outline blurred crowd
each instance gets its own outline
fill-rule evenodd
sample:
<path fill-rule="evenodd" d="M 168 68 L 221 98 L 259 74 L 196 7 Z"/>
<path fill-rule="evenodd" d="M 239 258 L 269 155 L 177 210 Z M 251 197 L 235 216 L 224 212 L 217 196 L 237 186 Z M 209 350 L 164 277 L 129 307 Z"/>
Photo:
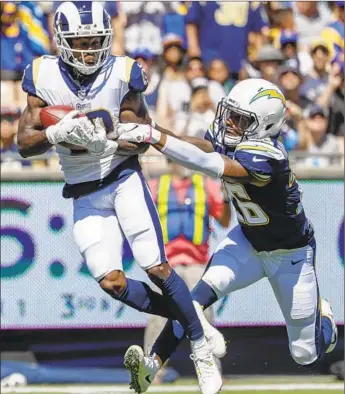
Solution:
<path fill-rule="evenodd" d="M 148 74 L 149 83 L 145 96 L 152 117 L 157 123 L 182 135 L 202 137 L 213 120 L 218 101 L 227 94 L 237 81 L 252 77 L 262 77 L 279 85 L 287 98 L 287 120 L 282 133 L 282 139 L 288 151 L 304 152 L 300 159 L 300 164 L 317 168 L 325 168 L 333 165 L 342 165 L 344 148 L 344 2 L 340 1 L 252 2 L 110 2 L 104 2 L 111 17 L 114 31 L 113 55 L 130 55 L 140 63 Z M 33 58 L 46 54 L 57 54 L 53 38 L 52 19 L 59 2 L 13 2 L 1 1 L 1 152 L 7 152 L 1 159 L 1 167 L 21 168 L 22 166 L 55 168 L 58 164 L 54 154 L 43 160 L 17 161 L 15 143 L 18 120 L 21 112 L 25 107 L 26 98 L 20 86 L 23 70 Z"/>

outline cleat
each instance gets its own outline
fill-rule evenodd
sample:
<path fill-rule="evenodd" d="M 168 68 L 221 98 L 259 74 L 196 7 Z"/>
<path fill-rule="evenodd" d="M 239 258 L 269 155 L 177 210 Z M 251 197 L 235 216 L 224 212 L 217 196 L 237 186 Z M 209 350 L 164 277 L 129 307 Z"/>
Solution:
<path fill-rule="evenodd" d="M 227 351 L 227 347 L 226 342 L 223 335 L 214 327 L 209 323 L 205 316 L 201 306 L 194 300 L 193 303 L 200 321 L 207 341 L 211 350 L 212 350 L 213 354 L 216 358 L 222 358 L 226 355 Z"/>
<path fill-rule="evenodd" d="M 149 387 L 153 381 L 156 375 L 160 368 L 160 364 L 156 358 L 155 355 L 151 356 L 145 356 L 144 351 L 138 346 L 134 345 L 129 348 L 125 354 L 124 359 L 124 365 L 126 369 L 130 372 L 131 378 L 130 389 L 132 389 L 137 393 L 141 393 L 146 392 Z"/>
<path fill-rule="evenodd" d="M 222 379 L 221 372 L 216 362 L 216 360 L 206 340 L 205 341 L 205 345 L 200 347 L 196 348 L 195 343 L 192 342 L 192 353 L 193 353 L 190 357 L 194 363 L 198 379 L 200 390 L 202 394 L 216 394 L 220 392 L 223 383 Z"/>
<path fill-rule="evenodd" d="M 333 351 L 337 343 L 338 337 L 338 332 L 336 324 L 334 319 L 333 312 L 332 308 L 329 302 L 325 299 L 321 299 L 321 316 L 326 317 L 331 321 L 332 327 L 333 332 L 331 342 L 329 346 L 326 350 L 326 353 L 329 353 Z"/>

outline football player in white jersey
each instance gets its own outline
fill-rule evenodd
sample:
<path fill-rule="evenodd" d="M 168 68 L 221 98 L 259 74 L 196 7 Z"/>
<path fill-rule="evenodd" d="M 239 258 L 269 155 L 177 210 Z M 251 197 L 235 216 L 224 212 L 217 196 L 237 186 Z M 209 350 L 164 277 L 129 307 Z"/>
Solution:
<path fill-rule="evenodd" d="M 178 320 L 190 339 L 198 375 L 205 383 L 203 393 L 210 394 L 218 392 L 222 384 L 221 374 L 215 364 L 212 352 L 206 340 L 190 294 L 184 282 L 169 266 L 166 259 L 162 233 L 157 212 L 139 165 L 137 145 L 126 142 L 107 139 L 105 134 L 117 132 L 115 118 L 119 118 L 122 122 L 144 122 L 146 114 L 140 93 L 146 89 L 147 79 L 141 67 L 131 58 L 110 56 L 113 34 L 109 16 L 99 2 L 78 2 L 62 2 L 54 17 L 54 38 L 61 56 L 44 56 L 35 60 L 26 68 L 22 84 L 23 89 L 27 94 L 27 104 L 20 121 L 18 133 L 18 148 L 21 155 L 27 157 L 40 154 L 55 146 L 59 156 L 66 183 L 63 192 L 64 198 L 73 198 L 74 214 L 74 237 L 91 273 L 104 291 L 114 298 L 140 311 Z M 156 293 L 145 283 L 125 277 L 122 264 L 122 244 L 126 236 L 136 261 L 163 293 Z M 73 111 L 56 124 L 43 129 L 40 119 L 41 108 L 55 105 L 73 106 L 77 111 Z M 129 360 L 125 366 L 129 368 L 134 360 Z M 76 117 L 78 111 L 88 116 Z M 138 381 L 132 381 L 134 388 L 138 387 Z"/>
<path fill-rule="evenodd" d="M 166 155 L 191 169 L 201 171 L 208 175 L 222 178 L 236 210 L 239 224 L 232 229 L 213 255 L 202 279 L 191 292 L 206 335 L 213 347 L 213 353 L 221 358 L 225 353 L 224 337 L 203 317 L 203 310 L 231 292 L 247 287 L 265 277 L 269 280 L 286 322 L 290 351 L 295 362 L 301 365 L 310 365 L 335 348 L 337 340 L 337 329 L 329 302 L 320 298 L 315 268 L 316 245 L 313 228 L 303 209 L 301 191 L 290 166 L 287 153 L 278 138 L 283 123 L 286 106 L 285 97 L 276 85 L 261 79 L 248 79 L 237 84 L 219 104 L 214 122 L 203 140 L 187 137 L 187 142 L 175 138 L 171 132 L 156 126 L 142 125 L 133 130 L 133 125 L 118 125 L 122 129 L 120 138 L 130 141 L 149 142 Z M 177 324 L 169 321 L 152 348 L 152 353 L 136 365 L 133 374 L 157 374 L 156 362 L 163 363 L 170 357 L 183 337 L 182 333 L 178 333 Z M 142 352 L 138 346 L 131 346 L 131 352 Z M 145 384 L 143 392 L 149 387 Z"/>

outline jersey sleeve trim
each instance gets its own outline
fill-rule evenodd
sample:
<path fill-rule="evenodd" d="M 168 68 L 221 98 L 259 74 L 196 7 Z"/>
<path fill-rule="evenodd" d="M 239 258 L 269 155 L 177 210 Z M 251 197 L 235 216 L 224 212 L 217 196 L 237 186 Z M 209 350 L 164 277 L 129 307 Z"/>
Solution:
<path fill-rule="evenodd" d="M 22 81 L 22 88 L 24 92 L 34 95 L 36 95 L 36 89 L 33 78 L 33 64 L 31 63 L 32 64 L 28 64 L 24 71 L 24 73 Z"/>
<path fill-rule="evenodd" d="M 39 75 L 39 71 L 43 58 L 44 57 L 40 57 L 40 58 L 34 60 L 32 64 L 32 66 L 33 82 L 35 86 L 37 85 L 38 75 Z"/>
<path fill-rule="evenodd" d="M 125 61 L 126 72 L 125 79 L 126 77 L 126 82 L 129 83 L 130 81 L 132 68 L 134 63 L 135 63 L 135 60 L 131 58 L 126 56 Z"/>
<path fill-rule="evenodd" d="M 249 153 L 255 154 L 259 154 L 263 156 L 278 160 L 282 160 L 285 159 L 284 153 L 280 150 L 276 148 L 273 146 L 269 146 L 266 144 L 258 142 L 253 143 L 249 141 L 246 141 L 246 142 L 237 146 L 236 151 L 245 151 Z"/>

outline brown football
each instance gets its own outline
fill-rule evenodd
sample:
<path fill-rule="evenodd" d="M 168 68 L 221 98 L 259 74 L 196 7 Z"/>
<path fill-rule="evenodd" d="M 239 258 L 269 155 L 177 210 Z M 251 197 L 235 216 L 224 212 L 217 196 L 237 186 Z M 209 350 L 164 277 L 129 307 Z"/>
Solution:
<path fill-rule="evenodd" d="M 71 111 L 75 109 L 71 106 L 63 105 L 55 105 L 53 106 L 48 106 L 43 108 L 40 112 L 40 119 L 42 124 L 44 128 L 46 128 L 57 123 L 65 116 Z M 70 144 L 61 141 L 60 145 L 72 150 L 85 150 L 85 148 L 81 146 Z"/>
<path fill-rule="evenodd" d="M 40 119 L 43 127 L 46 128 L 57 123 L 65 116 L 71 111 L 75 109 L 71 106 L 63 105 L 55 105 L 53 106 L 48 106 L 41 109 L 40 114 Z M 145 143 L 126 142 L 127 150 L 123 150 L 119 149 L 117 152 L 118 155 L 129 156 L 137 154 L 141 154 L 147 151 L 150 145 Z M 87 151 L 84 147 L 63 142 L 62 141 L 59 145 L 63 146 L 69 149 L 76 151 Z M 92 116 L 88 119 L 92 120 Z"/>

